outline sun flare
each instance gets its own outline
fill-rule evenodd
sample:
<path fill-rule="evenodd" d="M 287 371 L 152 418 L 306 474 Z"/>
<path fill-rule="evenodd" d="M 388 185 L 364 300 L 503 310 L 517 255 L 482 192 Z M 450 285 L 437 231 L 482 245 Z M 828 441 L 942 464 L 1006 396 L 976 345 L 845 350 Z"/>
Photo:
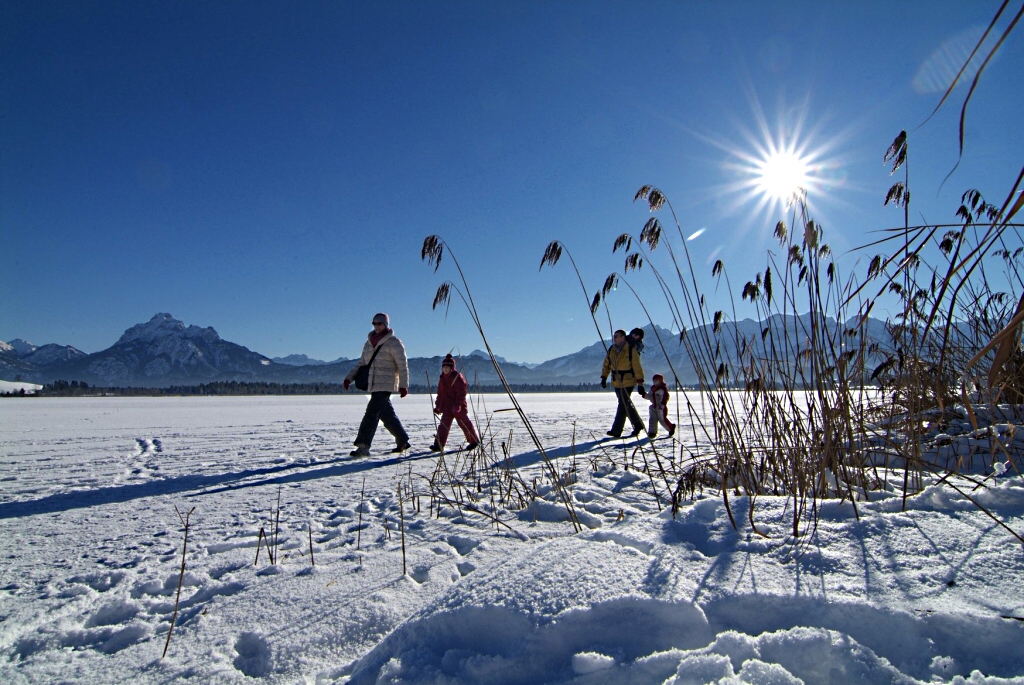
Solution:
<path fill-rule="evenodd" d="M 711 141 L 729 154 L 721 166 L 733 179 L 719 186 L 736 210 L 742 209 L 763 224 L 772 226 L 797 202 L 808 209 L 822 201 L 831 201 L 830 194 L 845 184 L 846 179 L 843 165 L 835 150 L 845 137 L 842 131 L 823 135 L 823 124 L 815 127 L 806 127 L 806 112 L 798 111 L 781 120 L 775 127 L 770 126 L 758 106 L 755 110 L 757 126 L 753 129 L 740 129 L 745 142 L 741 144 Z"/>
<path fill-rule="evenodd" d="M 695 136 L 725 154 L 713 162 L 720 172 L 718 180 L 707 187 L 707 195 L 728 220 L 728 240 L 710 249 L 710 260 L 729 244 L 742 245 L 744 249 L 771 245 L 777 222 L 786 221 L 792 224 L 812 216 L 819 222 L 829 223 L 829 209 L 846 204 L 838 191 L 849 187 L 847 163 L 841 150 L 852 134 L 853 129 L 838 127 L 829 117 L 810 123 L 810 101 L 790 103 L 780 101 L 779 109 L 770 120 L 756 95 L 750 92 L 751 122 L 736 122 L 738 136 L 729 138 L 694 131 Z M 722 230 L 692 233 L 690 240 L 707 236 L 723 236 Z"/>
<path fill-rule="evenodd" d="M 811 168 L 810 164 L 798 154 L 792 151 L 774 151 L 755 164 L 756 171 L 755 175 L 758 192 L 772 200 L 784 203 L 788 203 L 798 193 L 807 189 L 810 180 Z"/>

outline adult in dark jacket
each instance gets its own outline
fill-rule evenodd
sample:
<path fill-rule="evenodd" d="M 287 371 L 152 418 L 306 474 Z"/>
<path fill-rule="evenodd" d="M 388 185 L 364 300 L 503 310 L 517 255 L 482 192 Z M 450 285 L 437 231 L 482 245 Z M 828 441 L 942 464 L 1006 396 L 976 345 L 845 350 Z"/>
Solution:
<path fill-rule="evenodd" d="M 392 453 L 400 453 L 410 448 L 409 437 L 393 408 L 390 397 L 396 390 L 403 399 L 408 394 L 409 374 L 406 352 L 403 344 L 390 327 L 388 314 L 378 313 L 372 319 L 373 329 L 368 335 L 359 360 L 346 376 L 342 385 L 347 391 L 359 367 L 373 361 L 369 369 L 369 383 L 370 399 L 359 427 L 352 456 L 367 456 L 379 421 L 393 435 L 397 444 Z M 378 347 L 380 351 L 373 357 Z"/>
<path fill-rule="evenodd" d="M 611 429 L 607 434 L 612 437 L 620 438 L 627 416 L 633 428 L 632 437 L 638 436 L 645 427 L 630 397 L 634 388 L 638 388 L 641 397 L 646 397 L 644 386 L 644 373 L 639 355 L 627 341 L 626 333 L 622 330 L 616 330 L 613 336 L 613 343 L 606 354 L 601 375 L 601 386 L 607 388 L 607 379 L 610 374 L 617 399 L 617 409 Z"/>
<path fill-rule="evenodd" d="M 447 440 L 452 422 L 456 421 L 463 432 L 468 444 L 466 449 L 471 450 L 478 446 L 479 439 L 468 412 L 467 394 L 468 384 L 463 374 L 456 371 L 455 359 L 449 354 L 443 359 L 434 409 L 434 413 L 441 415 L 435 441 L 429 448 L 433 451 L 443 451 Z"/>

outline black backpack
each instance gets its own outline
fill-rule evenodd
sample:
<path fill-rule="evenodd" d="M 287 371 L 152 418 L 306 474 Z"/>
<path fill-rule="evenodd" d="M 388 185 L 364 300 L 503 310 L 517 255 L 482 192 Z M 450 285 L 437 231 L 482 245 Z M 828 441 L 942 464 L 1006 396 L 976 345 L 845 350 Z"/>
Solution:
<path fill-rule="evenodd" d="M 638 354 L 642 354 L 644 347 L 643 339 L 644 337 L 644 330 L 638 327 L 631 330 L 627 336 L 627 342 L 629 345 L 631 350 L 635 349 Z M 639 340 L 634 340 L 633 336 L 635 333 L 639 333 Z"/>

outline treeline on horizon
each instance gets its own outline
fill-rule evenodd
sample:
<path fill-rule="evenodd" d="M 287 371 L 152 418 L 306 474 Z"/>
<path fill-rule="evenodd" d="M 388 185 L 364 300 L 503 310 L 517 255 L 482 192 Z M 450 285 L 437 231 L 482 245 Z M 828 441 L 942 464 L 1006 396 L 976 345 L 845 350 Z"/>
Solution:
<path fill-rule="evenodd" d="M 109 386 L 91 386 L 84 382 L 59 380 L 44 386 L 34 394 L 8 393 L 4 396 L 51 396 L 64 397 L 87 396 L 258 396 L 281 395 L 330 395 L 362 392 L 357 390 L 346 391 L 341 383 L 320 382 L 304 383 L 249 382 L 241 381 L 216 381 L 194 385 L 175 385 L 158 388 Z M 511 386 L 517 392 L 593 392 L 601 390 L 600 385 L 596 384 L 520 384 Z M 471 391 L 477 393 L 505 393 L 501 385 L 477 385 L 471 387 Z M 435 393 L 436 387 L 419 384 L 410 386 L 409 391 L 413 394 Z"/>

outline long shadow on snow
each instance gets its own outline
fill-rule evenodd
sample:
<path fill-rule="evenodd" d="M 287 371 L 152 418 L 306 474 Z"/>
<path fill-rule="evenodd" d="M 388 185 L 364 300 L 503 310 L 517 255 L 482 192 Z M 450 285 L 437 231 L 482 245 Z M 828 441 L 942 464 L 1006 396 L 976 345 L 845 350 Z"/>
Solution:
<path fill-rule="evenodd" d="M 341 476 L 376 468 L 391 466 L 421 459 L 436 458 L 436 454 L 426 454 L 401 458 L 392 458 L 381 461 L 363 462 L 347 465 L 337 465 L 329 468 L 303 472 L 257 481 L 253 481 L 206 490 L 188 495 L 188 497 L 197 497 L 205 495 L 247 488 L 307 481 L 325 477 Z M 555 459 L 582 453 L 605 441 L 597 440 L 592 442 L 557 448 L 547 451 L 548 459 Z M 538 464 L 542 462 L 539 452 L 535 450 L 512 458 L 513 465 L 517 468 Z M 505 461 L 498 461 L 499 467 Z"/>
<path fill-rule="evenodd" d="M 188 497 L 272 484 L 296 482 L 341 476 L 432 456 L 428 454 L 419 457 L 391 458 L 379 461 L 337 464 L 321 468 L 300 464 L 289 464 L 236 472 L 205 475 L 186 475 L 149 482 L 58 493 L 34 500 L 0 503 L 0 520 L 42 514 L 57 513 L 66 511 L 129 501 L 143 498 L 194 491 Z M 292 470 L 290 475 L 231 485 L 225 484 Z"/>
<path fill-rule="evenodd" d="M 546 450 L 547 457 L 550 459 L 556 459 L 571 456 L 575 453 L 579 455 L 589 451 L 595 447 L 608 441 L 605 440 L 593 440 L 593 441 L 564 446 Z M 515 467 L 519 468 L 534 465 L 542 462 L 542 458 L 538 450 L 535 450 L 512 457 L 512 462 Z M 501 465 L 505 461 L 499 461 L 497 465 Z"/>
<path fill-rule="evenodd" d="M 186 497 L 200 497 L 206 495 L 263 486 L 294 483 L 333 477 L 343 476 L 379 468 L 403 464 L 413 461 L 432 458 L 433 454 L 427 453 L 422 455 L 390 458 L 383 460 L 345 464 L 340 464 L 321 469 L 302 471 L 283 476 L 225 486 L 214 489 L 209 489 L 187 495 Z"/>

